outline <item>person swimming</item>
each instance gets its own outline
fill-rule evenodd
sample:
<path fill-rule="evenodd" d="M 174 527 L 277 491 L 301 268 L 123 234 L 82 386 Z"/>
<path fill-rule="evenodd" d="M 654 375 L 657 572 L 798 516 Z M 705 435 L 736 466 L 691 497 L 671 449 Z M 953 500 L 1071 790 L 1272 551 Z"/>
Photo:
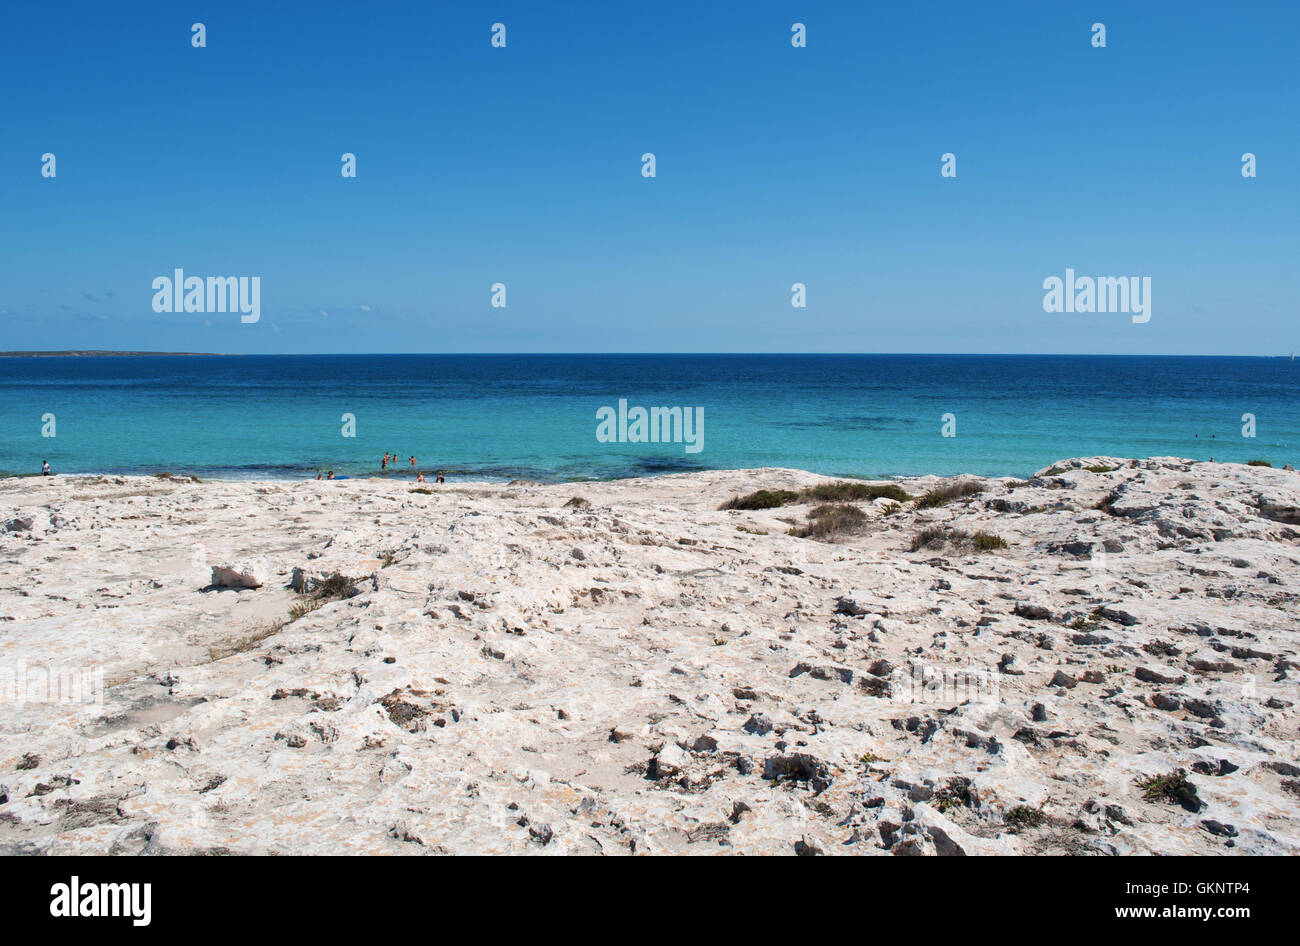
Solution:
<path fill-rule="evenodd" d="M 410 466 L 414 468 L 416 465 L 416 458 L 412 455 L 409 460 Z"/>
<path fill-rule="evenodd" d="M 381 464 L 381 471 L 386 469 L 386 467 L 390 459 L 390 454 L 386 452 L 382 459 Z"/>

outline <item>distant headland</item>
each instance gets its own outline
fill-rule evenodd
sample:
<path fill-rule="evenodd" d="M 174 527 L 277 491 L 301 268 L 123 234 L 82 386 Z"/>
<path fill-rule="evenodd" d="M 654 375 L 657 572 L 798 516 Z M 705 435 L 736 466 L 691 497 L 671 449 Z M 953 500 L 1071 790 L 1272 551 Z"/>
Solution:
<path fill-rule="evenodd" d="M 61 350 L 59 351 L 0 351 L 0 357 L 92 357 L 137 356 L 180 357 L 191 356 L 219 356 L 226 357 L 226 353 L 217 353 L 138 351 L 82 350 Z"/>

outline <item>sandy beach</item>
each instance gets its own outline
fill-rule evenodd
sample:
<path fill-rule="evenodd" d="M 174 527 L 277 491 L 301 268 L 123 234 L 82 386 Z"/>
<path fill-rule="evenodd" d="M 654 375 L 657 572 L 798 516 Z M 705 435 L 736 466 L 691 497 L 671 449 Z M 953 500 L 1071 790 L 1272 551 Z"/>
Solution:
<path fill-rule="evenodd" d="M 1092 457 L 1061 461 L 1026 481 L 962 478 L 972 488 L 916 499 L 954 479 L 898 480 L 909 499 L 805 492 L 838 480 L 793 470 L 718 471 L 585 484 L 416 484 L 409 480 L 194 482 L 185 477 L 58 477 L 0 480 L 0 851 L 7 853 L 249 853 L 1300 854 L 1300 601 L 1300 475 L 1288 470 L 1183 460 Z M 718 508 L 761 489 L 777 492 L 770 508 Z M 48 674 L 91 682 L 71 697 Z"/>

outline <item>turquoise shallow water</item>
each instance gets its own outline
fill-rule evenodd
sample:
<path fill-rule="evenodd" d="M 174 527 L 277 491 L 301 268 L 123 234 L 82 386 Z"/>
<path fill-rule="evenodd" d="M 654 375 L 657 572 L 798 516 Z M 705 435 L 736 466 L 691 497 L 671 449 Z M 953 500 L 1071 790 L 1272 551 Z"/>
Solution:
<path fill-rule="evenodd" d="M 1102 454 L 1125 456 L 1175 455 L 1237 461 L 1260 458 L 1278 465 L 1300 462 L 1300 364 L 1286 359 L 1077 356 L 540 355 L 532 356 L 353 355 L 0 358 L 0 472 L 37 473 L 44 458 L 60 473 L 177 471 L 209 477 L 304 477 L 326 469 L 352 476 L 377 474 L 385 451 L 398 453 L 404 475 L 414 454 L 421 470 L 445 469 L 453 478 L 603 478 L 718 468 L 778 466 L 857 476 L 970 473 L 1024 475 L 1063 457 Z M 703 449 L 688 454 L 683 443 L 604 443 L 597 441 L 597 410 L 623 399 L 630 405 L 703 408 Z M 956 437 L 941 436 L 943 414 L 956 417 Z M 1245 413 L 1255 415 L 1256 437 L 1241 436 Z M 343 437 L 343 414 L 355 416 L 355 437 Z M 56 437 L 42 437 L 46 414 L 53 414 Z"/>

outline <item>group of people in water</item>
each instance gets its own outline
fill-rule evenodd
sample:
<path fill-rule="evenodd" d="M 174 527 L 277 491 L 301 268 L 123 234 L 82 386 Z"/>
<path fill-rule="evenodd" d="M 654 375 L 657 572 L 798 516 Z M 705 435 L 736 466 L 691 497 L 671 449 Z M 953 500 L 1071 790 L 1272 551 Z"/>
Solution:
<path fill-rule="evenodd" d="M 393 466 L 395 470 L 399 462 L 399 457 L 395 452 L 390 454 L 386 452 L 381 461 L 381 472 L 386 471 L 389 466 Z M 445 477 L 440 469 L 436 474 L 436 483 L 445 483 Z M 425 483 L 425 478 L 423 472 L 416 470 L 417 476 L 416 481 L 419 483 Z M 409 456 L 409 467 L 414 470 L 417 463 L 415 456 Z"/>
<path fill-rule="evenodd" d="M 381 461 L 381 471 L 385 473 L 390 465 L 396 469 L 399 462 L 398 454 L 386 452 Z M 316 480 L 332 480 L 336 478 L 334 472 L 331 470 L 324 474 L 317 473 Z M 439 470 L 436 474 L 436 483 L 446 483 L 443 471 Z M 416 483 L 422 483 L 426 481 L 423 472 L 417 470 Z M 417 460 L 414 456 L 409 456 L 409 465 L 411 469 L 415 469 Z"/>

